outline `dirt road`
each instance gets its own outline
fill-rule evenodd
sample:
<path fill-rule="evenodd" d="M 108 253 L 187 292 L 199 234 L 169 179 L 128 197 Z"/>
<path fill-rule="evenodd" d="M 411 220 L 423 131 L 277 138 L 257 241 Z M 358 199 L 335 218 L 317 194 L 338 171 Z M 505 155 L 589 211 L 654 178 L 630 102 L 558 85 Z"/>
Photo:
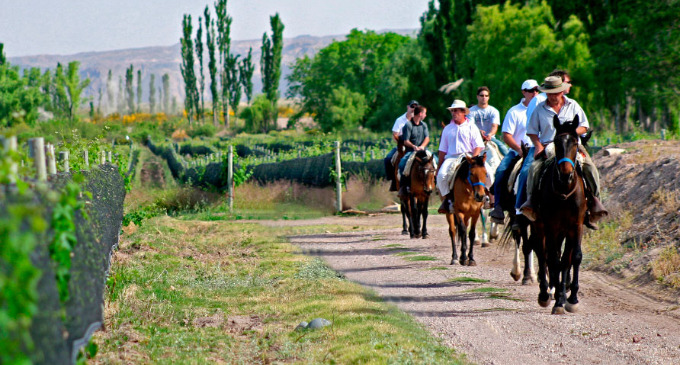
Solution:
<path fill-rule="evenodd" d="M 430 239 L 413 239 L 401 235 L 399 228 L 366 231 L 367 227 L 397 227 L 400 218 L 395 215 L 379 215 L 370 217 L 329 217 L 314 221 L 280 221 L 267 224 L 330 224 L 339 222 L 354 227 L 355 232 L 291 237 L 291 241 L 308 254 L 321 257 L 334 269 L 342 273 L 349 279 L 375 291 L 385 299 L 413 316 L 446 344 L 467 354 L 470 360 L 479 364 L 530 364 L 553 363 L 576 364 L 680 364 L 680 303 L 646 295 L 603 274 L 584 271 L 580 283 L 580 310 L 577 314 L 551 315 L 551 306 L 543 309 L 537 305 L 538 284 L 523 286 L 509 276 L 513 252 L 494 245 L 487 248 L 475 247 L 476 267 L 450 266 L 451 248 L 444 217 L 440 215 L 430 216 Z M 435 261 L 412 261 L 415 256 L 405 252 L 434 257 Z"/>

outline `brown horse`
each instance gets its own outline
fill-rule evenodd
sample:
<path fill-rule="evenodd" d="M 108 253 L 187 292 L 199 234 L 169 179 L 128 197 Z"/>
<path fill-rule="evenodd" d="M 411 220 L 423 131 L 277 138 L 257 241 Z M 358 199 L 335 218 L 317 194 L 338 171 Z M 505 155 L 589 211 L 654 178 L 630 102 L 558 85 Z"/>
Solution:
<path fill-rule="evenodd" d="M 427 225 L 429 198 L 435 186 L 435 174 L 436 170 L 433 155 L 428 155 L 425 150 L 414 152 L 415 156 L 409 174 L 411 179 L 410 190 L 407 196 L 400 197 L 401 201 L 402 213 L 405 214 L 408 225 L 408 231 L 411 238 L 428 238 Z M 422 215 L 422 229 L 421 231 L 420 219 Z"/>
<path fill-rule="evenodd" d="M 579 269 L 582 258 L 581 243 L 583 231 L 583 224 L 587 208 L 584 182 L 581 171 L 577 170 L 576 160 L 578 149 L 578 136 L 576 132 L 578 125 L 578 116 L 573 121 L 562 124 L 555 115 L 553 122 L 557 134 L 554 139 L 555 157 L 547 161 L 537 189 L 532 195 L 532 204 L 536 207 L 537 219 L 531 225 L 533 247 L 536 249 L 539 263 L 539 291 L 538 304 L 546 308 L 550 303 L 549 287 L 555 287 L 555 303 L 552 310 L 552 314 L 565 314 L 565 309 L 570 312 L 576 312 L 578 307 Z M 570 285 L 570 297 L 566 298 L 566 286 Z M 573 269 L 573 276 L 569 284 L 569 271 Z M 550 275 L 549 284 L 546 278 L 546 267 Z M 565 241 L 563 254 L 561 247 Z"/>
<path fill-rule="evenodd" d="M 450 264 L 454 265 L 457 259 L 457 254 L 455 242 L 457 238 L 461 244 L 461 255 L 459 261 L 461 265 L 477 266 L 473 256 L 473 245 L 475 234 L 475 227 L 481 211 L 486 193 L 485 183 L 486 179 L 486 169 L 485 167 L 486 155 L 473 157 L 465 157 L 460 166 L 454 181 L 453 192 L 454 200 L 453 198 L 454 213 L 447 213 L 446 217 L 449 227 L 449 233 L 452 244 L 452 259 Z M 470 228 L 469 237 L 466 236 L 468 226 Z M 469 239 L 469 253 L 466 253 Z"/>
<path fill-rule="evenodd" d="M 396 161 L 393 167 L 394 169 L 394 174 L 393 187 L 395 191 L 399 191 L 400 189 L 399 171 L 398 167 L 401 160 L 405 154 L 404 141 L 399 137 L 397 144 L 397 150 L 396 154 L 397 156 Z M 409 234 L 409 228 L 406 209 L 402 201 L 400 209 L 401 209 L 402 223 L 402 235 Z"/>

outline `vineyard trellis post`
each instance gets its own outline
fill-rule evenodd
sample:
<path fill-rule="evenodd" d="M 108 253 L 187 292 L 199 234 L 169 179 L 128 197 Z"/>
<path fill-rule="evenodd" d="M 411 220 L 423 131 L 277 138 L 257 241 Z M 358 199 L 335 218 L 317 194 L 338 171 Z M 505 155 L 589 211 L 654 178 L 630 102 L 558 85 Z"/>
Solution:
<path fill-rule="evenodd" d="M 29 139 L 29 149 L 30 155 L 33 159 L 36 170 L 36 176 L 37 180 L 43 182 L 47 180 L 46 163 L 45 159 L 44 138 L 42 137 L 37 137 Z"/>
<path fill-rule="evenodd" d="M 57 172 L 56 164 L 56 160 L 54 146 L 53 144 L 47 144 L 46 148 L 47 164 L 48 174 L 51 175 L 55 175 Z"/>
<path fill-rule="evenodd" d="M 83 153 L 84 165 L 86 170 L 89 170 L 89 154 L 88 150 L 84 150 Z"/>
<path fill-rule="evenodd" d="M 62 165 L 63 172 L 70 172 L 69 155 L 69 150 L 59 151 L 59 159 Z"/>
<path fill-rule="evenodd" d="M 229 146 L 228 155 L 228 168 L 227 175 L 228 197 L 228 201 L 229 213 L 233 212 L 234 191 L 233 164 L 233 146 Z"/>
<path fill-rule="evenodd" d="M 335 145 L 335 158 L 336 192 L 336 208 L 337 212 L 342 212 L 342 176 L 341 171 L 340 142 L 336 140 Z"/>
<path fill-rule="evenodd" d="M 3 138 L 3 142 L 4 148 L 6 152 L 16 151 L 18 145 L 16 136 L 12 136 Z M 16 177 L 18 173 L 18 166 L 16 162 L 12 161 L 9 168 L 10 172 L 9 177 L 9 181 L 11 184 L 16 183 Z"/>

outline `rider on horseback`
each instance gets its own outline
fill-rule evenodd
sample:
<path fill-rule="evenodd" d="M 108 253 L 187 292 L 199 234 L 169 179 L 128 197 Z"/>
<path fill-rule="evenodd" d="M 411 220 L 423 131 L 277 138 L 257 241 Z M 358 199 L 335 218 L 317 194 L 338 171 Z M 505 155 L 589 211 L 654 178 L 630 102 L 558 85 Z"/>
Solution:
<path fill-rule="evenodd" d="M 505 189 L 500 182 L 514 159 L 518 156 L 522 156 L 521 143 L 532 147 L 532 142 L 526 135 L 526 125 L 527 120 L 526 113 L 527 107 L 536 94 L 538 86 L 537 81 L 530 79 L 523 82 L 521 90 L 524 97 L 521 102 L 511 108 L 507 113 L 503 122 L 502 132 L 504 141 L 511 149 L 505 156 L 496 170 L 494 188 L 495 203 L 493 211 L 489 215 L 492 221 L 498 224 L 504 224 L 505 215 L 501 205 L 501 195 Z"/>
<path fill-rule="evenodd" d="M 414 152 L 418 151 L 425 150 L 430 140 L 428 127 L 424 120 L 427 114 L 427 109 L 424 107 L 419 105 L 414 107 L 414 113 L 412 119 L 405 124 L 402 130 L 401 138 L 403 139 L 404 147 L 406 152 L 399 163 L 400 187 L 398 195 L 403 196 L 407 196 L 410 183 L 410 176 L 404 176 L 403 173 L 407 162 Z"/>
<path fill-rule="evenodd" d="M 402 134 L 403 127 L 413 116 L 415 107 L 420 104 L 415 100 L 411 100 L 407 105 L 407 112 L 396 119 L 392 129 L 392 134 L 394 141 L 398 144 Z M 393 180 L 389 191 L 396 191 L 396 180 L 394 174 L 395 171 L 392 160 L 397 152 L 397 147 L 394 147 L 387 155 L 384 160 L 384 164 L 386 173 L 387 180 Z"/>
<path fill-rule="evenodd" d="M 455 169 L 451 169 L 452 165 L 456 163 L 461 155 L 468 154 L 475 156 L 479 155 L 484 147 L 484 143 L 480 131 L 474 123 L 468 120 L 466 116 L 469 112 L 465 102 L 461 100 L 454 100 L 451 106 L 447 108 L 451 113 L 452 117 L 451 122 L 446 126 L 442 132 L 438 154 L 440 163 L 438 167 L 437 176 L 437 186 L 443 200 L 438 212 L 442 214 L 453 213 L 453 198 L 449 184 L 449 175 L 453 173 Z"/>
<path fill-rule="evenodd" d="M 566 97 L 564 93 L 569 87 L 568 83 L 558 76 L 548 76 L 539 89 L 547 94 L 547 100 L 537 105 L 528 122 L 527 129 L 527 134 L 534 144 L 529 153 L 533 152 L 536 159 L 531 165 L 528 174 L 528 179 L 526 187 L 526 200 L 520 208 L 521 212 L 530 220 L 535 220 L 535 214 L 531 200 L 531 196 L 536 175 L 541 168 L 545 157 L 544 149 L 555 137 L 555 128 L 553 124 L 553 117 L 557 116 L 561 123 L 573 120 L 575 116 L 579 116 L 579 126 L 575 131 L 580 135 L 585 134 L 590 126 L 583 110 L 577 102 Z M 587 185 L 586 194 L 588 201 L 588 213 L 584 223 L 588 228 L 597 229 L 596 222 L 608 213 L 599 200 L 599 174 L 596 167 L 584 147 L 579 144 L 579 152 L 583 155 L 584 159 L 582 167 L 584 179 Z"/>

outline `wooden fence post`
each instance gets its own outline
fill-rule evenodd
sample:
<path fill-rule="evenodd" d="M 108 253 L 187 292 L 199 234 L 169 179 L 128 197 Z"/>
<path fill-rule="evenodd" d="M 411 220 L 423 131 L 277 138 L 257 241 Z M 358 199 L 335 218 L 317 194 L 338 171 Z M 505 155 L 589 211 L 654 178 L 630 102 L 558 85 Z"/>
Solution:
<path fill-rule="evenodd" d="M 59 151 L 59 159 L 62 165 L 63 172 L 70 172 L 69 155 L 69 150 Z"/>
<path fill-rule="evenodd" d="M 112 163 L 112 153 L 113 152 L 109 151 L 107 153 L 107 158 L 109 163 Z"/>
<path fill-rule="evenodd" d="M 227 185 L 228 189 L 228 201 L 229 213 L 233 212 L 234 191 L 235 185 L 234 187 L 233 160 L 233 146 L 229 146 L 228 157 Z"/>
<path fill-rule="evenodd" d="M 46 166 L 44 144 L 44 137 L 38 137 L 29 139 L 29 150 L 30 154 L 34 161 L 34 165 L 36 169 L 36 176 L 37 180 L 43 182 L 47 180 Z"/>
<path fill-rule="evenodd" d="M 336 140 L 335 145 L 335 161 L 336 183 L 336 208 L 337 212 L 342 212 L 342 174 L 341 167 L 340 146 L 340 142 Z"/>
<path fill-rule="evenodd" d="M 46 148 L 47 164 L 48 174 L 53 175 L 57 173 L 56 163 L 56 159 L 54 145 L 51 144 L 47 144 Z"/>
<path fill-rule="evenodd" d="M 88 150 L 84 150 L 83 152 L 83 156 L 84 162 L 85 170 L 89 170 L 89 154 Z"/>
<path fill-rule="evenodd" d="M 3 139 L 4 150 L 7 152 L 16 151 L 17 149 L 17 136 L 11 136 Z M 10 172 L 8 179 L 11 184 L 16 183 L 16 178 L 18 174 L 18 166 L 16 162 L 12 161 L 9 168 Z"/>

